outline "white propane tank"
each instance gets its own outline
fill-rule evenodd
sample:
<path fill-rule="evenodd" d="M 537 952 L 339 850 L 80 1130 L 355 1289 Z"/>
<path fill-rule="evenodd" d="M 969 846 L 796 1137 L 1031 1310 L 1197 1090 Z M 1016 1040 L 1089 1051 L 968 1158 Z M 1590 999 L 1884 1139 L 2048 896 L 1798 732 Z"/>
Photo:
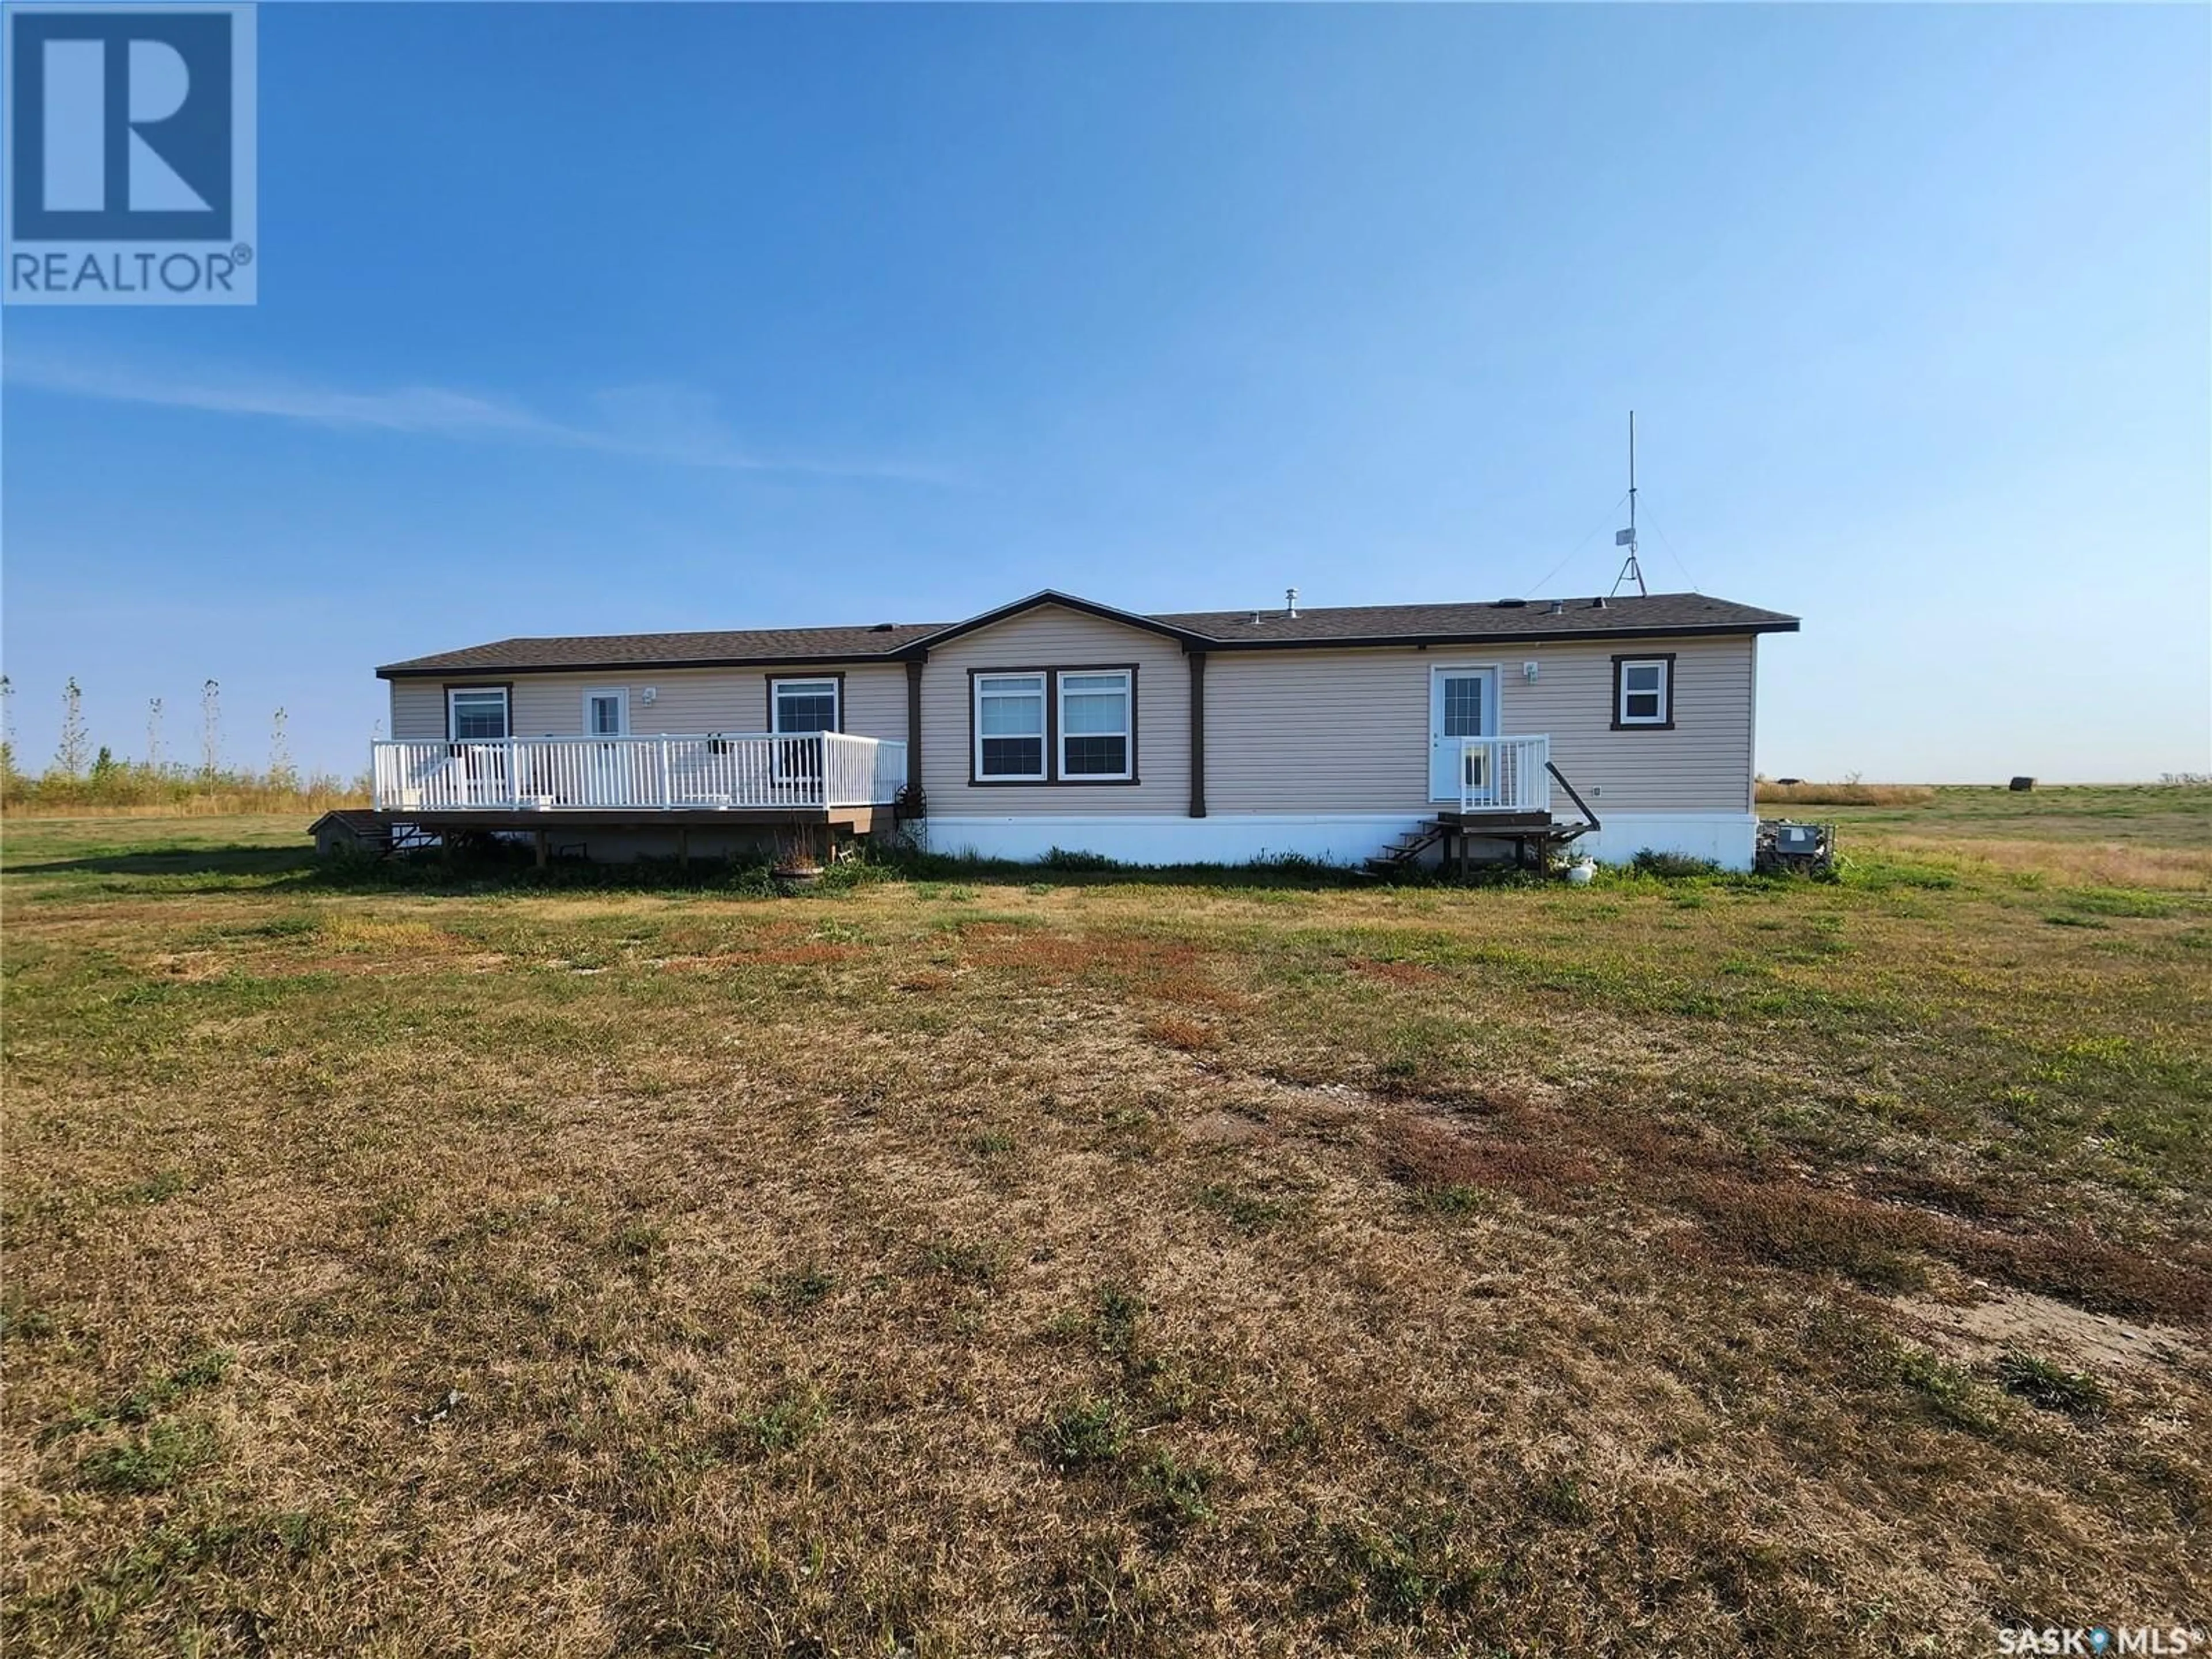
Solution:
<path fill-rule="evenodd" d="M 1566 879 L 1571 884 L 1586 885 L 1592 882 L 1596 868 L 1595 860 L 1586 857 L 1570 866 L 1566 872 Z"/>

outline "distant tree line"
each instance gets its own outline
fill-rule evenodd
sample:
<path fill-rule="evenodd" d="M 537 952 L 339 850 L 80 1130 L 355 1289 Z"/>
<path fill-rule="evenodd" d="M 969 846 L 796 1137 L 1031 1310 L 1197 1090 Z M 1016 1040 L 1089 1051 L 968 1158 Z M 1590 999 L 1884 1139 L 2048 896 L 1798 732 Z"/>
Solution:
<path fill-rule="evenodd" d="M 211 678 L 202 685 L 198 763 L 171 760 L 163 750 L 163 699 L 149 699 L 144 754 L 139 758 L 119 757 L 109 744 L 93 745 L 83 713 L 82 690 L 74 676 L 65 682 L 58 738 L 54 755 L 41 770 L 32 772 L 21 761 L 14 718 L 14 687 L 0 675 L 0 808 L 11 811 L 93 810 L 204 812 L 319 811 L 366 803 L 369 788 L 366 775 L 346 781 L 324 773 L 302 775 L 291 758 L 284 708 L 272 712 L 268 766 L 261 770 L 223 763 L 221 686 Z"/>

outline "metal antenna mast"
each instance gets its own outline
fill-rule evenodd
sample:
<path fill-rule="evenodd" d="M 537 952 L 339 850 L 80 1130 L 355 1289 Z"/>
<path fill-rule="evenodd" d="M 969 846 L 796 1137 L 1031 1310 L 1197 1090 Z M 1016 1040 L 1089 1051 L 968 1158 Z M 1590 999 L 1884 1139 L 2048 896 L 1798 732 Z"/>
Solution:
<path fill-rule="evenodd" d="M 1629 488 L 1628 491 L 1629 526 L 1616 532 L 1615 545 L 1626 547 L 1628 550 L 1623 565 L 1612 592 L 1617 595 L 1624 583 L 1632 579 L 1639 596 L 1647 595 L 1648 591 L 1638 557 L 1638 537 L 1636 525 L 1635 428 L 1634 411 L 1629 412 Z"/>

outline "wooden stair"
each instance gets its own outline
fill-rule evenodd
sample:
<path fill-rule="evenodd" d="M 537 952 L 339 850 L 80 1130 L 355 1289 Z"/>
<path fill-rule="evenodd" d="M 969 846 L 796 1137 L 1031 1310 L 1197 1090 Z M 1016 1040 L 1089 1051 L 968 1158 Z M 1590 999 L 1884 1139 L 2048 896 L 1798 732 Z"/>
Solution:
<path fill-rule="evenodd" d="M 1447 827 L 1441 820 L 1429 819 L 1401 834 L 1392 844 L 1365 861 L 1365 870 L 1372 874 L 1387 876 L 1401 873 L 1413 866 L 1422 853 L 1437 843 L 1445 835 Z"/>

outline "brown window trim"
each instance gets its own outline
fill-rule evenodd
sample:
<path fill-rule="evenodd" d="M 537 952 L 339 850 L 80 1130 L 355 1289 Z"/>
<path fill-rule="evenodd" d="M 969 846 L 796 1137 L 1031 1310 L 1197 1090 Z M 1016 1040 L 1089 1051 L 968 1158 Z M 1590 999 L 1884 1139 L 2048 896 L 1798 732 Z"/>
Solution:
<path fill-rule="evenodd" d="M 778 684 L 832 681 L 836 684 L 836 724 L 831 730 L 842 734 L 847 730 L 846 672 L 841 669 L 812 673 L 790 673 L 764 676 L 765 722 L 763 730 L 772 735 L 777 734 L 775 721 L 775 694 Z"/>
<path fill-rule="evenodd" d="M 1130 787 L 1142 782 L 1139 767 L 1139 664 L 1119 663 L 973 667 L 969 669 L 969 786 L 975 787 Z M 1059 676 L 1097 672 L 1127 672 L 1129 677 L 1129 776 L 1109 778 L 1062 775 L 1060 769 Z M 1045 716 L 1045 775 L 1041 778 L 985 778 L 977 773 L 976 678 L 1003 675 L 1039 675 L 1044 678 Z"/>
<path fill-rule="evenodd" d="M 1676 654 L 1673 653 L 1634 653 L 1613 655 L 1611 730 L 1630 732 L 1670 731 L 1675 728 Z M 1624 722 L 1620 717 L 1623 671 L 1626 664 L 1664 663 L 1663 720 Z"/>

